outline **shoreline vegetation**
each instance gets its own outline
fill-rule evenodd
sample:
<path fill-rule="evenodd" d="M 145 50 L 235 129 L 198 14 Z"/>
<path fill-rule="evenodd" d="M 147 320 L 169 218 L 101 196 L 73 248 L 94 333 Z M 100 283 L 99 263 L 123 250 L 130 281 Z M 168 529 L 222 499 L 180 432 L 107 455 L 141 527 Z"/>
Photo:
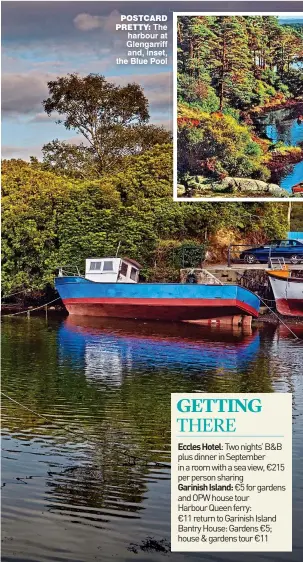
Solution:
<path fill-rule="evenodd" d="M 20 159 L 2 160 L 2 290 L 5 297 L 12 296 L 12 303 L 18 303 L 21 297 L 16 292 L 27 290 L 24 307 L 41 305 L 55 298 L 54 283 L 57 268 L 69 264 L 82 272 L 85 259 L 90 256 L 114 256 L 120 243 L 120 255 L 134 258 L 142 264 L 142 281 L 179 282 L 179 270 L 183 267 L 193 267 L 201 263 L 201 253 L 208 253 L 208 263 L 221 263 L 225 260 L 229 244 L 260 244 L 275 238 L 284 238 L 289 230 L 289 205 L 285 203 L 207 203 L 193 205 L 172 202 L 173 154 L 170 132 L 149 123 L 148 101 L 138 83 L 120 87 L 107 82 L 102 75 L 79 76 L 74 74 L 48 82 L 49 97 L 42 102 L 47 114 L 59 116 L 59 126 L 80 134 L 88 141 L 74 146 L 58 140 L 51 141 L 42 148 L 43 159 L 31 158 L 30 163 Z M 302 229 L 302 217 L 297 205 L 292 205 L 292 228 Z"/>
<path fill-rule="evenodd" d="M 303 23 L 283 24 L 275 16 L 179 16 L 177 26 L 178 56 L 178 74 L 177 78 L 178 102 L 178 196 L 201 197 L 217 196 L 254 197 L 259 196 L 300 197 L 301 193 L 291 193 L 270 180 L 274 172 L 281 172 L 289 166 L 303 161 L 303 147 L 272 142 L 260 129 L 260 117 L 270 112 L 291 108 L 303 128 L 303 72 L 301 68 L 303 57 Z M 238 189 L 225 178 L 230 178 L 256 181 L 252 189 L 249 181 L 237 182 Z"/>

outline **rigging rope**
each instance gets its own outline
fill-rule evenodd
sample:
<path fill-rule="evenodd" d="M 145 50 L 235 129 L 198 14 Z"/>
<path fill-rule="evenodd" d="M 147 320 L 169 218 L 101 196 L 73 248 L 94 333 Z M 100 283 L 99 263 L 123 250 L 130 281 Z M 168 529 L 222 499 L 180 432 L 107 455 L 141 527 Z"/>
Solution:
<path fill-rule="evenodd" d="M 269 307 L 259 295 L 257 295 L 260 300 L 266 307 L 269 311 L 277 317 L 278 321 L 282 323 L 289 331 L 295 338 L 297 340 L 301 339 L 291 330 L 287 324 L 283 322 L 281 318 Z"/>
<path fill-rule="evenodd" d="M 6 315 L 6 317 L 10 317 L 22 314 L 29 312 L 32 312 L 41 308 L 43 308 L 47 306 L 52 303 L 57 301 L 60 300 L 60 297 L 57 297 L 57 298 L 50 301 L 49 302 L 37 307 L 33 308 L 29 308 L 23 311 L 17 312 L 12 314 Z"/>

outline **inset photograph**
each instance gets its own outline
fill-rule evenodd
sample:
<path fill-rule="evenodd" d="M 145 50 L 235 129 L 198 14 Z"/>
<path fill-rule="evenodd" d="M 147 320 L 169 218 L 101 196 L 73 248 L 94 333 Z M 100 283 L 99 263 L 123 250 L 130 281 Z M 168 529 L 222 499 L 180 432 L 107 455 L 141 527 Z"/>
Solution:
<path fill-rule="evenodd" d="M 274 200 L 302 198 L 303 194 L 303 14 L 291 15 L 219 15 L 184 13 L 174 13 L 174 200 Z"/>

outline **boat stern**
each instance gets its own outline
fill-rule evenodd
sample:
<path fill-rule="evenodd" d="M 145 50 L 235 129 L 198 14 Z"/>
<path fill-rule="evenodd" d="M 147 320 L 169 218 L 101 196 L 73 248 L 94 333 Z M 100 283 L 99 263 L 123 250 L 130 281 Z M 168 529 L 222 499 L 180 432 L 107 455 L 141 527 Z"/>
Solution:
<path fill-rule="evenodd" d="M 239 286 L 237 288 L 237 304 L 244 314 L 252 316 L 253 318 L 257 318 L 259 314 L 260 306 L 260 300 L 258 296 L 254 293 L 243 287 Z"/>

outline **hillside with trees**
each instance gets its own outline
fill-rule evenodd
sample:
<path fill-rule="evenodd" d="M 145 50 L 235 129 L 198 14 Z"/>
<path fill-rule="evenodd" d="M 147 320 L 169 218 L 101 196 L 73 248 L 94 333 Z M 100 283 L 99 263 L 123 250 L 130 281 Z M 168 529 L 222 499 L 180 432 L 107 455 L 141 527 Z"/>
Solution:
<path fill-rule="evenodd" d="M 177 88 L 178 96 L 178 182 L 185 192 L 197 188 L 203 191 L 203 184 L 210 180 L 219 182 L 228 176 L 270 181 L 272 151 L 277 152 L 277 147 L 266 138 L 261 138 L 254 117 L 267 108 L 284 107 L 296 100 L 303 101 L 303 72 L 301 66 L 303 59 L 303 25 L 282 25 L 275 16 L 179 16 L 177 25 L 178 63 Z M 301 147 L 278 147 L 281 157 L 303 159 Z"/>
<path fill-rule="evenodd" d="M 70 264 L 83 270 L 84 260 L 89 256 L 114 256 L 120 241 L 120 255 L 128 255 L 143 264 L 143 278 L 147 280 L 175 281 L 179 279 L 179 270 L 184 263 L 184 255 L 188 255 L 188 264 L 192 265 L 192 257 L 196 255 L 198 260 L 207 250 L 210 261 L 223 260 L 229 243 L 257 243 L 272 238 L 285 236 L 288 229 L 288 204 L 206 203 L 201 204 L 175 203 L 172 198 L 173 171 L 171 135 L 164 129 L 149 125 L 148 102 L 141 88 L 131 85 L 129 92 L 129 106 L 122 104 L 120 98 L 127 91 L 122 89 L 110 90 L 112 97 L 103 99 L 103 89 L 108 87 L 104 80 L 86 80 L 72 77 L 49 84 L 50 96 L 44 103 L 46 112 L 57 111 L 65 127 L 81 132 L 88 142 L 75 146 L 55 141 L 46 145 L 43 150 L 44 157 L 42 161 L 32 158 L 30 162 L 15 159 L 2 161 L 2 288 L 5 295 L 29 288 L 32 295 L 40 295 L 52 290 L 57 267 Z M 76 89 L 74 79 L 83 80 Z M 89 98 L 85 92 L 89 84 Z"/>
<path fill-rule="evenodd" d="M 140 156 L 130 157 L 124 171 L 94 179 L 83 180 L 64 177 L 42 169 L 37 165 L 18 160 L 2 161 L 2 186 L 3 190 L 2 207 L 2 287 L 5 295 L 26 288 L 42 291 L 52 285 L 57 266 L 71 264 L 83 271 L 84 261 L 88 256 L 114 256 L 121 240 L 120 254 L 135 258 L 144 266 L 143 273 L 145 280 L 178 281 L 181 264 L 178 256 L 183 247 L 193 246 L 208 249 L 212 260 L 223 259 L 228 242 L 259 242 L 274 237 L 285 236 L 288 228 L 287 217 L 287 204 L 268 203 L 240 204 L 205 203 L 201 204 L 174 203 L 172 199 L 172 145 L 157 145 Z"/>

